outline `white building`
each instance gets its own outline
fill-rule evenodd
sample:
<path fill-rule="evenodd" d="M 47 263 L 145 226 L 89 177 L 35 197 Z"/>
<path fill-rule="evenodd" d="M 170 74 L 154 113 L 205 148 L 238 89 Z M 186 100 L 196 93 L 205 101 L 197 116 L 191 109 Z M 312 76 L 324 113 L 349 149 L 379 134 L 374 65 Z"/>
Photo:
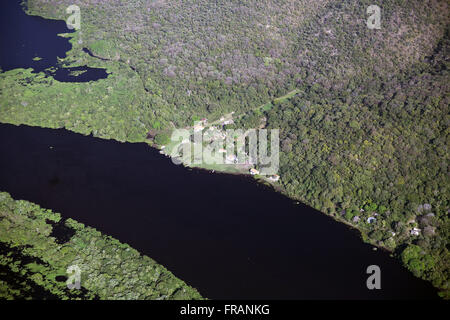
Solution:
<path fill-rule="evenodd" d="M 225 120 L 227 121 L 223 121 L 222 124 L 223 125 L 227 125 L 232 124 L 235 122 L 232 120 Z"/>
<path fill-rule="evenodd" d="M 204 128 L 204 126 L 200 124 L 196 124 L 195 126 L 194 124 L 194 132 L 199 132 L 203 130 Z"/>
<path fill-rule="evenodd" d="M 237 158 L 236 155 L 227 155 L 225 161 L 228 164 L 233 164 L 237 162 Z"/>
<path fill-rule="evenodd" d="M 367 219 L 367 223 L 371 224 L 372 223 L 376 222 L 376 218 L 374 217 L 370 217 Z"/>

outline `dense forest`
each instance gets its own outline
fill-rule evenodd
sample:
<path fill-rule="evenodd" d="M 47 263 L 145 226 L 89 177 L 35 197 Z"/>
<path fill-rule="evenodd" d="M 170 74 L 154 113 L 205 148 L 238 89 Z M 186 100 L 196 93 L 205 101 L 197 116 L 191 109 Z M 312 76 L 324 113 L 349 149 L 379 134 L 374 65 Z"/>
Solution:
<path fill-rule="evenodd" d="M 129 246 L 71 219 L 63 219 L 61 215 L 26 201 L 12 199 L 9 194 L 2 192 L 0 196 L 0 298 L 7 299 L 118 299 L 202 299 L 198 292 L 184 283 L 163 267 L 151 259 L 141 254 Z M 68 288 L 66 282 L 68 278 L 67 267 L 72 265 L 80 268 L 80 290 Z"/>
<path fill-rule="evenodd" d="M 448 83 L 449 14 L 447 1 L 389 0 L 381 2 L 381 30 L 367 29 L 367 7 L 375 3 L 371 0 L 353 1 L 228 0 L 208 1 L 147 0 L 125 1 L 29 0 L 27 13 L 57 19 L 67 19 L 66 8 L 73 3 L 81 8 L 81 29 L 69 35 L 73 48 L 61 62 L 67 66 L 86 65 L 107 68 L 110 73 L 107 79 L 89 83 L 63 83 L 28 70 L 16 69 L 0 74 L 0 121 L 57 128 L 63 127 L 81 133 L 131 142 L 146 141 L 149 131 L 164 132 L 173 128 L 186 126 L 203 117 L 214 120 L 231 111 L 242 116 L 235 126 L 254 127 L 264 119 L 266 128 L 279 128 L 281 133 L 280 185 L 287 194 L 361 230 L 365 240 L 393 251 L 414 274 L 430 281 L 448 295 L 449 285 L 449 186 L 448 181 L 449 109 Z M 276 99 L 294 90 L 299 93 L 288 99 Z M 88 48 L 92 55 L 88 55 L 82 48 Z"/>

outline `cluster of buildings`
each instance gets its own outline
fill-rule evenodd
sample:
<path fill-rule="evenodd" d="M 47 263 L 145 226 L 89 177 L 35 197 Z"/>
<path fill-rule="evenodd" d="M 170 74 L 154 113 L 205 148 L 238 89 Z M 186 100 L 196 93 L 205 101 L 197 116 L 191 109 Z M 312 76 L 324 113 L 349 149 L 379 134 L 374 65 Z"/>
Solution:
<path fill-rule="evenodd" d="M 413 236 L 418 236 L 420 235 L 422 230 L 416 227 L 414 227 L 408 232 Z M 376 222 L 377 220 L 374 216 L 375 216 L 379 215 L 376 213 L 373 214 L 375 215 L 373 216 L 368 217 L 366 221 L 368 224 L 372 224 Z M 360 217 L 358 216 L 354 216 L 352 220 L 353 223 L 357 223 L 360 221 Z M 395 236 L 396 234 L 395 232 L 391 231 L 392 236 Z M 364 209 L 360 209 L 360 212 L 364 212 L 365 211 Z M 410 222 L 412 222 L 411 220 Z"/>
<path fill-rule="evenodd" d="M 206 118 L 202 118 L 204 119 L 200 119 L 202 120 L 200 121 L 195 122 L 194 126 L 193 128 L 194 132 L 199 132 L 204 130 L 206 125 L 207 125 L 207 120 Z"/>
<path fill-rule="evenodd" d="M 235 122 L 231 119 L 226 119 L 225 117 L 221 117 L 218 121 L 222 128 L 217 127 L 212 125 L 208 127 L 208 120 L 204 118 L 197 122 L 195 124 L 193 128 L 194 133 L 203 132 L 202 138 L 202 142 L 212 143 L 216 141 L 226 141 L 227 136 L 227 132 L 222 127 L 226 125 L 232 124 Z M 238 156 L 233 153 L 231 154 L 227 154 L 227 150 L 223 148 L 218 149 L 218 153 L 224 154 L 225 158 L 225 164 L 239 164 L 239 160 Z M 249 155 L 245 153 L 245 148 L 238 151 L 245 155 L 246 160 L 244 164 L 249 166 L 256 163 L 256 159 L 252 159 Z M 267 178 L 268 181 L 275 182 L 279 181 L 280 175 L 275 174 L 268 177 Z M 255 168 L 250 168 L 248 172 L 252 175 L 259 175 L 260 171 Z"/>

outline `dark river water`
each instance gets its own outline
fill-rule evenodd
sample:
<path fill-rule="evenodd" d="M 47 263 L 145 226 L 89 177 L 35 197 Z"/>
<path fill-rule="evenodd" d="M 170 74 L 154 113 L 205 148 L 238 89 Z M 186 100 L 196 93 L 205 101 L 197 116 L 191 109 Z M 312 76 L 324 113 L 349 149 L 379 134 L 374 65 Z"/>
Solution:
<path fill-rule="evenodd" d="M 363 243 L 356 232 L 311 208 L 293 201 L 255 182 L 249 177 L 210 173 L 174 165 L 171 160 L 144 144 L 121 143 L 72 133 L 63 129 L 58 130 L 0 124 L 0 189 L 11 193 L 14 198 L 28 200 L 94 227 L 130 245 L 159 262 L 209 298 L 289 299 L 336 298 L 374 299 L 383 298 L 437 298 L 431 284 L 416 278 L 385 252 L 372 250 L 371 246 Z M 382 290 L 368 290 L 366 286 L 366 267 L 377 264 L 381 269 Z"/>
<path fill-rule="evenodd" d="M 67 53 L 72 47 L 68 39 L 56 35 L 62 33 L 69 33 L 74 32 L 67 28 L 65 21 L 52 20 L 44 19 L 40 17 L 27 15 L 21 6 L 19 0 L 2 0 L 0 4 L 0 68 L 5 71 L 17 68 L 33 68 L 33 72 L 43 72 L 57 80 L 63 82 L 86 82 L 106 78 L 108 75 L 105 69 L 101 68 L 93 68 L 85 66 L 75 67 L 65 67 L 59 64 L 56 57 L 65 58 Z M 75 71 L 86 71 L 78 76 L 70 75 Z M 43 60 L 33 61 L 34 57 L 39 57 Z M 48 70 L 51 66 L 56 70 Z"/>
<path fill-rule="evenodd" d="M 9 192 L 14 198 L 28 200 L 72 218 L 125 242 L 154 259 L 209 298 L 268 299 L 380 299 L 437 298 L 436 292 L 429 283 L 416 278 L 385 252 L 375 251 L 361 240 L 356 232 L 309 207 L 295 202 L 254 181 L 249 177 L 210 173 L 174 165 L 170 160 L 144 144 L 121 143 L 84 136 L 61 129 L 57 130 L 0 124 L 0 190 Z M 1 1 L 1 48 L 0 65 L 3 70 L 21 67 L 32 67 L 37 72 L 55 64 L 57 55 L 62 56 L 71 47 L 66 40 L 55 35 L 67 31 L 62 21 L 50 21 L 20 13 L 16 2 Z M 368 290 L 366 268 L 371 265 L 378 265 L 381 269 L 382 290 Z M 86 81 L 99 79 L 95 71 L 85 73 Z M 36 63 L 31 60 L 36 55 L 45 58 L 43 62 Z M 65 81 L 74 80 L 63 74 Z"/>

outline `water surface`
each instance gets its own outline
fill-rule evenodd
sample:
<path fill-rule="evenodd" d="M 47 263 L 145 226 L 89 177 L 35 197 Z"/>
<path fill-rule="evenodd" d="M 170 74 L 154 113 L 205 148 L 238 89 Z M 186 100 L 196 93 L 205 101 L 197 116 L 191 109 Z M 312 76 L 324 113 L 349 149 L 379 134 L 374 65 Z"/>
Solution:
<path fill-rule="evenodd" d="M 303 204 L 298 205 L 293 201 L 269 188 L 256 183 L 250 177 L 215 174 L 174 165 L 170 160 L 144 144 L 121 143 L 72 133 L 63 129 L 58 130 L 0 124 L 0 190 L 9 192 L 14 198 L 29 200 L 93 227 L 130 245 L 154 259 L 209 298 L 274 299 L 378 299 L 437 298 L 436 292 L 429 283 L 416 278 L 385 252 L 372 250 L 371 246 L 363 243 L 357 233 L 346 226 Z M 366 268 L 370 265 L 380 265 L 382 276 L 382 290 L 369 291 L 366 286 Z"/>
<path fill-rule="evenodd" d="M 40 17 L 27 15 L 20 4 L 21 0 L 8 0 L 0 2 L 0 66 L 1 70 L 6 71 L 18 68 L 32 68 L 36 73 L 43 72 L 57 80 L 63 82 L 85 82 L 103 79 L 107 77 L 106 69 L 100 68 L 93 68 L 85 66 L 73 67 L 64 67 L 58 63 L 57 57 L 62 58 L 66 57 L 66 52 L 71 49 L 71 45 L 68 39 L 57 35 L 61 33 L 69 33 L 74 32 L 67 28 L 65 21 L 44 19 Z M 76 71 L 85 71 L 81 75 L 77 76 L 70 74 Z M 33 60 L 37 57 L 42 60 Z M 53 71 L 48 69 L 50 68 L 56 69 Z"/>

